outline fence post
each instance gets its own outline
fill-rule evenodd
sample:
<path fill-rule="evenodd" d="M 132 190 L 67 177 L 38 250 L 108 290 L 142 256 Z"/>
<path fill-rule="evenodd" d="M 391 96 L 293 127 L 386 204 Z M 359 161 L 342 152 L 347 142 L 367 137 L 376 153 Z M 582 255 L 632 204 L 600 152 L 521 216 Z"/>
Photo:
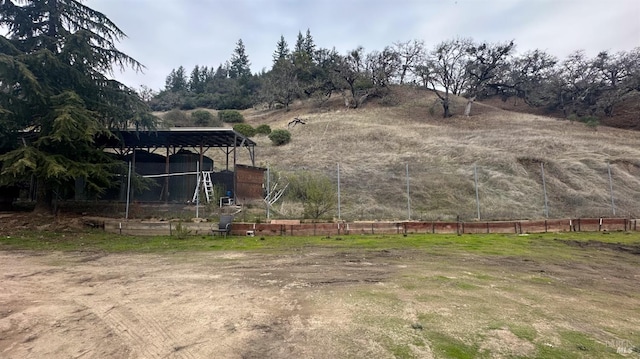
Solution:
<path fill-rule="evenodd" d="M 611 203 L 612 213 L 615 218 L 616 215 L 614 199 L 614 195 L 612 183 L 611 167 L 609 162 L 607 162 L 608 168 L 609 183 L 610 187 L 610 191 Z"/>
<path fill-rule="evenodd" d="M 480 205 L 479 200 L 478 185 L 478 181 L 477 166 L 478 165 L 474 164 L 474 176 L 475 188 L 476 198 L 477 214 L 477 218 L 479 221 L 481 217 L 480 214 Z"/>
<path fill-rule="evenodd" d="M 548 218 L 548 198 L 546 189 L 546 185 L 544 167 L 544 163 L 540 162 L 541 167 L 542 181 L 543 185 L 544 197 L 544 208 L 545 218 Z"/>

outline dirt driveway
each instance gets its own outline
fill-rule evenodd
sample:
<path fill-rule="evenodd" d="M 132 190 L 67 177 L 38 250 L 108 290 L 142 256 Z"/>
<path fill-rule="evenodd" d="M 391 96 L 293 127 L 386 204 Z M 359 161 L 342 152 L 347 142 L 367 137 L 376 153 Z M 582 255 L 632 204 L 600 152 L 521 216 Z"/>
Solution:
<path fill-rule="evenodd" d="M 545 350 L 582 350 L 634 356 L 634 347 L 640 344 L 640 300 L 638 255 L 613 253 L 618 262 L 567 265 L 562 263 L 546 264 L 503 257 L 499 263 L 472 256 L 441 257 L 410 250 L 344 251 L 311 248 L 276 254 L 233 252 L 155 254 L 45 253 L 13 251 L 0 252 L 0 357 L 7 358 L 427 358 L 447 356 L 446 343 L 490 357 L 541 356 Z M 579 333 L 580 338 L 568 337 L 565 333 Z"/>

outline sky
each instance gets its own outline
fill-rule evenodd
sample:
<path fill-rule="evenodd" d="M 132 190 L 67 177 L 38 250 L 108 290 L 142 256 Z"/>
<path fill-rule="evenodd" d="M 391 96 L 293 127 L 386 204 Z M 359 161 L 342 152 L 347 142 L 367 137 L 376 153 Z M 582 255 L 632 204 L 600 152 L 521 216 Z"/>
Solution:
<path fill-rule="evenodd" d="M 85 0 L 84 4 L 105 14 L 127 35 L 116 47 L 145 65 L 143 73 L 114 70 L 113 77 L 136 90 L 144 85 L 156 91 L 164 88 L 166 76 L 174 69 L 183 65 L 189 74 L 195 65 L 216 67 L 230 59 L 239 39 L 243 41 L 254 73 L 270 69 L 276 45 L 282 34 L 292 49 L 299 31 L 305 34 L 309 28 L 317 48 L 334 48 L 341 54 L 362 45 L 367 53 L 400 42 L 422 39 L 429 50 L 441 42 L 459 37 L 471 38 L 477 42 L 503 42 L 515 40 L 517 54 L 540 48 L 561 59 L 574 51 L 584 50 L 587 56 L 594 56 L 601 51 L 629 51 L 640 46 L 640 0 Z"/>

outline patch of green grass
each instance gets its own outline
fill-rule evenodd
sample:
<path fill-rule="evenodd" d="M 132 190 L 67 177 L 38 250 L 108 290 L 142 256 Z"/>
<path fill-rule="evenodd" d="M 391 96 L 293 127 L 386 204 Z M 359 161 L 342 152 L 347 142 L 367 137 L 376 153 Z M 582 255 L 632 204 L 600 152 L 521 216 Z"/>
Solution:
<path fill-rule="evenodd" d="M 575 348 L 579 351 L 594 353 L 599 352 L 603 353 L 606 352 L 612 352 L 612 348 L 608 348 L 608 347 L 604 345 L 599 343 L 584 333 L 576 331 L 560 331 L 559 334 L 562 341 L 563 346 L 569 349 Z"/>
<path fill-rule="evenodd" d="M 484 273 L 473 273 L 473 277 L 476 279 L 480 280 L 487 281 L 495 280 L 495 277 L 492 276 Z"/>
<path fill-rule="evenodd" d="M 419 288 L 417 284 L 415 282 L 409 283 L 404 282 L 401 286 L 403 289 L 410 290 L 415 290 Z"/>
<path fill-rule="evenodd" d="M 518 338 L 532 342 L 536 339 L 537 335 L 536 329 L 531 326 L 523 324 L 509 324 L 508 327 L 511 332 Z"/>
<path fill-rule="evenodd" d="M 455 283 L 455 287 L 461 289 L 466 290 L 470 290 L 479 289 L 480 287 L 476 285 L 469 283 L 461 281 L 456 281 Z"/>
<path fill-rule="evenodd" d="M 458 339 L 440 332 L 429 331 L 424 334 L 426 338 L 437 357 L 442 358 L 470 359 L 483 357 L 476 345 L 469 345 Z"/>
<path fill-rule="evenodd" d="M 0 249 L 83 251 L 91 250 L 111 252 L 126 252 L 202 251 L 215 250 L 248 250 L 286 251 L 296 248 L 313 247 L 340 250 L 418 250 L 436 256 L 442 255 L 471 254 L 492 257 L 511 257 L 542 261 L 557 259 L 568 259 L 581 256 L 584 260 L 588 260 L 587 254 L 602 254 L 611 250 L 592 246 L 581 247 L 568 245 L 566 241 L 585 241 L 594 240 L 610 243 L 620 243 L 628 245 L 640 245 L 640 234 L 634 233 L 613 232 L 608 235 L 597 233 L 554 233 L 523 237 L 509 234 L 446 235 L 418 234 L 405 237 L 401 235 L 350 235 L 340 236 L 341 240 L 319 236 L 275 236 L 257 237 L 229 236 L 225 238 L 202 235 L 185 236 L 181 239 L 169 236 L 131 236 L 114 234 L 96 230 L 79 232 L 24 231 L 0 237 Z M 489 280 L 491 277 L 480 275 L 477 279 Z"/>
<path fill-rule="evenodd" d="M 569 358 L 567 359 L 578 358 L 618 358 L 621 356 L 616 353 L 615 349 L 602 344 L 596 341 L 584 333 L 576 331 L 570 331 L 567 330 L 558 332 L 561 343 L 555 347 L 546 343 L 540 343 L 536 346 L 538 358 L 560 359 Z"/>
<path fill-rule="evenodd" d="M 386 291 L 370 290 L 361 290 L 354 293 L 355 299 L 359 301 L 362 300 L 380 305 L 383 305 L 388 308 L 397 306 L 401 304 L 402 302 L 398 297 L 396 293 Z"/>
<path fill-rule="evenodd" d="M 407 344 L 392 344 L 388 346 L 388 350 L 392 353 L 395 358 L 402 359 L 412 359 L 417 357 L 415 355 Z"/>

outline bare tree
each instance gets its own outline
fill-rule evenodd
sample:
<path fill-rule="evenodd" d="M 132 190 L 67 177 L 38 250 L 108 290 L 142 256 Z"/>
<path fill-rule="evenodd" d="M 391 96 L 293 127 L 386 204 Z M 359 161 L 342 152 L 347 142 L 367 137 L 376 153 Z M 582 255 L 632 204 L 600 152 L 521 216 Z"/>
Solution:
<path fill-rule="evenodd" d="M 149 87 L 143 84 L 144 85 L 140 85 L 140 87 L 138 91 L 137 92 L 139 96 L 145 103 L 149 103 L 154 97 L 158 95 L 157 91 L 155 91 Z"/>
<path fill-rule="evenodd" d="M 555 68 L 558 61 L 555 57 L 541 50 L 537 49 L 511 59 L 508 66 L 502 73 L 501 78 L 497 83 L 488 85 L 488 89 L 494 94 L 500 95 L 505 101 L 509 96 L 514 96 L 518 99 L 522 99 L 525 103 L 531 106 L 540 106 L 544 104 L 548 95 L 548 86 L 554 74 Z"/>
<path fill-rule="evenodd" d="M 399 81 L 401 85 L 405 82 L 408 73 L 412 73 L 417 76 L 419 76 L 414 72 L 416 66 L 420 64 L 426 55 L 425 52 L 424 42 L 421 40 L 412 40 L 410 41 L 393 43 L 394 49 L 398 56 L 400 64 L 399 75 Z"/>
<path fill-rule="evenodd" d="M 595 84 L 598 82 L 599 75 L 597 70 L 592 66 L 591 62 L 585 55 L 584 51 L 580 50 L 572 53 L 561 64 L 558 74 L 560 85 L 556 88 L 557 98 L 559 102 L 558 106 L 563 112 L 565 116 L 573 115 L 582 116 L 587 114 L 591 115 L 595 112 L 595 108 L 597 96 Z"/>
<path fill-rule="evenodd" d="M 400 67 L 400 59 L 398 53 L 393 49 L 389 47 L 386 47 L 382 52 L 374 51 L 366 55 L 366 70 L 371 82 L 376 89 L 384 88 L 389 85 Z"/>
<path fill-rule="evenodd" d="M 425 79 L 428 86 L 438 97 L 443 107 L 443 117 L 447 118 L 451 116 L 450 109 L 450 95 L 460 95 L 464 88 L 465 89 L 469 79 L 466 70 L 469 57 L 467 50 L 473 44 L 471 39 L 465 39 L 459 38 L 442 42 L 435 47 L 431 52 L 424 65 L 428 69 L 420 68 L 421 72 L 429 76 Z"/>
<path fill-rule="evenodd" d="M 336 65 L 334 70 L 338 75 L 340 79 L 347 87 L 347 94 L 343 93 L 345 100 L 345 105 L 348 107 L 358 108 L 361 103 L 359 97 L 358 91 L 360 86 L 357 85 L 365 79 L 363 75 L 365 71 L 365 61 L 364 48 L 361 46 L 348 52 L 345 56 L 341 56 L 336 59 Z"/>
<path fill-rule="evenodd" d="M 289 108 L 289 105 L 299 96 L 300 88 L 296 73 L 296 69 L 289 56 L 278 60 L 274 65 L 271 72 L 267 74 L 263 90 L 264 96 L 270 105 L 274 103 L 283 105 L 288 112 Z"/>
<path fill-rule="evenodd" d="M 614 107 L 629 93 L 640 89 L 640 48 L 636 48 L 633 52 L 619 52 L 615 54 L 611 54 L 606 51 L 601 52 L 591 61 L 591 65 L 598 76 L 597 83 L 594 84 L 599 93 L 596 103 L 597 111 L 602 111 L 605 116 L 613 116 L 614 112 Z"/>
<path fill-rule="evenodd" d="M 466 73 L 469 78 L 468 89 L 464 90 L 467 96 L 467 103 L 464 115 L 469 117 L 472 104 L 480 93 L 488 86 L 497 86 L 501 83 L 494 81 L 500 79 L 499 75 L 508 65 L 509 57 L 515 48 L 515 44 L 513 40 L 506 43 L 495 43 L 497 44 L 484 43 L 468 46 L 467 51 L 469 58 L 466 67 Z"/>

